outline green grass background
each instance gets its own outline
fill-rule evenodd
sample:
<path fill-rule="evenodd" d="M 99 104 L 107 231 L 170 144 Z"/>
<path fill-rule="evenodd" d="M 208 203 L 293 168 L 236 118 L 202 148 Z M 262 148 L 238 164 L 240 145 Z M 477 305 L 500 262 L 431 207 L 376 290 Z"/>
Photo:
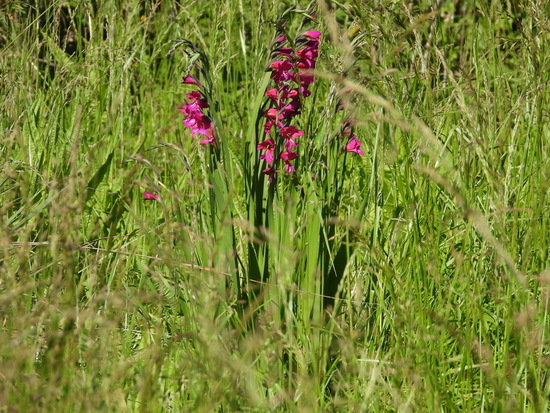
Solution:
<path fill-rule="evenodd" d="M 316 411 L 417 412 L 426 411 L 547 412 L 550 394 L 549 161 L 550 11 L 543 1 L 349 1 L 317 4 L 319 27 L 323 35 L 316 83 L 297 123 L 303 130 L 299 173 L 270 187 L 258 171 L 259 115 L 276 21 L 293 6 L 303 11 L 317 3 L 218 1 L 0 1 L 0 299 L 0 408 L 4 411 Z M 167 55 L 177 38 L 189 38 L 208 58 L 212 109 L 223 151 L 221 162 L 190 137 L 177 111 L 190 87 L 180 84 L 188 63 L 181 48 Z M 334 142 L 343 114 L 334 110 L 345 88 L 352 88 L 352 109 L 366 156 L 343 156 Z M 303 30 L 300 11 L 285 14 L 290 30 Z M 160 193 L 161 202 L 143 202 L 143 191 Z"/>

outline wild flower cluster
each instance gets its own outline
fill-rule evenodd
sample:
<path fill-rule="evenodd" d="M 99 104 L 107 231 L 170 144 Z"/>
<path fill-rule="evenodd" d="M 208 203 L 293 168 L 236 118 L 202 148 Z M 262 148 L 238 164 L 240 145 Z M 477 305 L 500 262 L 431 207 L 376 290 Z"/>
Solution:
<path fill-rule="evenodd" d="M 283 34 L 275 41 L 276 47 L 272 54 L 278 59 L 271 63 L 271 79 L 275 82 L 275 87 L 268 90 L 264 93 L 272 101 L 272 107 L 263 112 L 267 120 L 264 126 L 264 133 L 271 136 L 259 144 L 256 148 L 264 153 L 259 157 L 266 162 L 268 167 L 262 172 L 269 176 L 271 182 L 276 171 L 274 164 L 276 160 L 280 160 L 284 163 L 287 173 L 295 172 L 295 167 L 292 162 L 299 156 L 293 149 L 299 144 L 295 140 L 303 135 L 305 131 L 299 130 L 295 125 L 290 125 L 291 119 L 300 113 L 303 99 L 311 95 L 309 87 L 315 80 L 311 70 L 315 68 L 321 33 L 317 31 L 307 31 L 294 42 L 295 48 L 286 46 L 287 40 Z"/>
<path fill-rule="evenodd" d="M 185 127 L 190 128 L 190 131 L 193 138 L 197 138 L 197 134 L 205 137 L 199 142 L 202 145 L 212 144 L 216 146 L 216 141 L 214 133 L 214 125 L 212 120 L 204 113 L 204 109 L 209 108 L 209 104 L 201 91 L 195 91 L 185 94 L 189 101 L 185 102 L 183 106 L 179 108 L 179 111 L 187 116 L 182 120 Z M 203 87 L 201 83 L 192 76 L 187 76 L 183 78 L 182 84 L 187 84 L 194 85 L 203 90 Z"/>
<path fill-rule="evenodd" d="M 283 165 L 288 174 L 292 174 L 296 169 L 295 162 L 299 155 L 295 148 L 299 146 L 298 139 L 304 135 L 304 131 L 292 124 L 295 117 L 300 114 L 305 99 L 311 95 L 310 87 L 315 81 L 313 73 L 319 53 L 321 32 L 317 30 L 309 30 L 294 39 L 288 38 L 286 32 L 280 32 L 272 50 L 273 61 L 269 65 L 273 86 L 265 92 L 270 106 L 262 113 L 266 120 L 264 127 L 265 139 L 257 145 L 257 150 L 261 152 L 259 159 L 265 161 L 267 167 L 261 171 L 267 175 L 270 182 L 274 179 L 278 165 Z M 193 76 L 186 75 L 181 83 L 195 86 L 199 88 L 184 95 L 189 99 L 178 110 L 186 116 L 183 120 L 184 127 L 189 128 L 193 138 L 201 135 L 200 145 L 217 144 L 213 122 L 208 112 L 209 106 L 203 85 Z M 349 120 L 342 125 L 341 135 L 349 141 L 342 151 L 365 155 L 360 148 L 362 144 L 353 132 L 354 120 Z M 190 42 L 186 41 L 184 43 L 196 50 Z M 339 109 L 345 110 L 347 105 L 343 104 Z M 312 20 L 317 16 L 313 15 Z"/>

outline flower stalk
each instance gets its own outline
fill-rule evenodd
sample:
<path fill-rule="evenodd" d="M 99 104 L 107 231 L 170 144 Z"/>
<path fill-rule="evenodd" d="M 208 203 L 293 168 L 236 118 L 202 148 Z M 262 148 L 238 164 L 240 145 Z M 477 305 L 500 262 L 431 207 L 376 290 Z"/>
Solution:
<path fill-rule="evenodd" d="M 288 45 L 286 35 L 279 35 L 275 42 L 276 46 L 272 53 L 276 59 L 270 64 L 271 78 L 275 85 L 266 91 L 265 96 L 271 101 L 271 107 L 266 110 L 263 115 L 267 120 L 264 125 L 264 133 L 269 136 L 263 141 L 257 145 L 257 149 L 263 153 L 258 157 L 268 165 L 262 172 L 267 175 L 270 182 L 274 179 L 277 171 L 276 162 L 282 163 L 286 172 L 291 175 L 296 170 L 295 161 L 300 157 L 295 148 L 300 144 L 296 141 L 304 135 L 304 131 L 291 124 L 293 118 L 300 114 L 304 99 L 311 95 L 310 86 L 315 80 L 311 71 L 315 68 L 319 50 L 321 31 L 312 30 L 304 33 L 295 40 L 292 45 Z"/>

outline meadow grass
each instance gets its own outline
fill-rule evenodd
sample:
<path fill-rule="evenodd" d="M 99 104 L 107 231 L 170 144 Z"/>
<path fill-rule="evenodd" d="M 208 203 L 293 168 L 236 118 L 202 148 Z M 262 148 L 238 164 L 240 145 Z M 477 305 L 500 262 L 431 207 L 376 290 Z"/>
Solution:
<path fill-rule="evenodd" d="M 548 7 L 536 0 L 505 2 L 450 1 L 301 3 L 228 0 L 187 2 L 122 0 L 54 2 L 0 2 L 0 124 L 3 173 L 0 177 L 0 406 L 3 411 L 411 411 L 547 412 L 550 398 L 549 162 L 550 26 Z M 298 171 L 291 176 L 281 173 L 273 183 L 267 182 L 256 146 L 261 141 L 272 48 L 278 24 L 286 21 L 288 32 L 300 33 L 313 27 L 307 16 L 314 6 L 322 39 L 315 82 L 296 122 L 306 133 L 300 138 Z M 188 38 L 204 56 L 210 106 L 220 144 L 216 148 L 200 146 L 183 126 L 178 110 L 191 88 L 180 83 L 196 56 L 172 40 Z M 341 124 L 353 116 L 365 156 L 342 152 Z M 143 201 L 143 192 L 159 194 L 160 201 Z"/>

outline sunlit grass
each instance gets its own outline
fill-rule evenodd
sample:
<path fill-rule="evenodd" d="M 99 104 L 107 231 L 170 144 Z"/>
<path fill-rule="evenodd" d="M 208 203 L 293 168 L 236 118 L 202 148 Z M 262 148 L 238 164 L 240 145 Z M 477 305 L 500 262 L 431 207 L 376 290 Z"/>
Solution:
<path fill-rule="evenodd" d="M 381 2 L 318 3 L 317 15 L 323 36 L 315 84 L 296 123 L 307 133 L 299 139 L 300 169 L 293 177 L 283 175 L 272 185 L 262 174 L 256 146 L 263 138 L 264 92 L 269 83 L 268 66 L 277 23 L 285 11 L 289 31 L 298 29 L 310 4 L 272 6 L 259 2 L 147 2 L 113 0 L 102 2 L 9 2 L 0 7 L 0 119 L 2 164 L 0 214 L 0 406 L 10 410 L 109 411 L 507 411 L 546 412 L 549 398 L 549 238 L 549 22 L 543 6 L 533 1 L 513 4 L 441 1 L 437 10 L 427 1 L 411 6 Z M 179 37 L 191 40 L 208 58 L 211 83 L 210 102 L 223 148 L 221 160 L 190 137 L 178 111 L 189 88 L 180 84 L 189 64 L 182 49 L 170 50 Z M 343 154 L 334 142 L 346 116 L 353 116 L 365 155 Z M 159 201 L 144 201 L 143 192 L 159 194 Z M 344 98 L 346 111 L 335 111 Z"/>

